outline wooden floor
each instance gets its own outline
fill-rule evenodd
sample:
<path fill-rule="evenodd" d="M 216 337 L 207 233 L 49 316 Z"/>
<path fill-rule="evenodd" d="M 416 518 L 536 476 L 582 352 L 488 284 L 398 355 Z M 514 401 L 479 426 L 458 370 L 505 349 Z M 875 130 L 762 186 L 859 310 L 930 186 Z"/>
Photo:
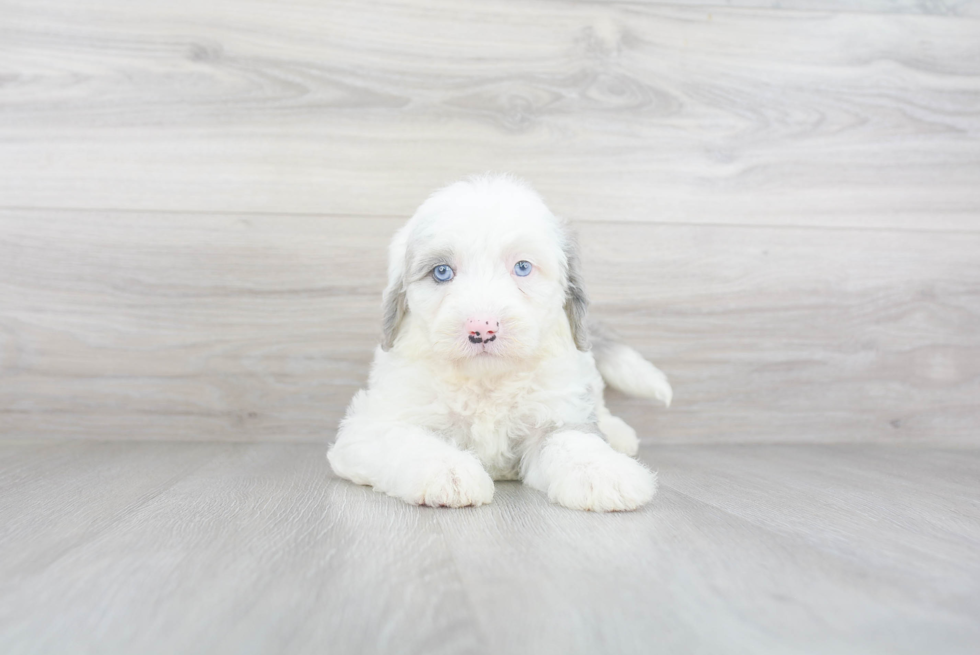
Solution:
<path fill-rule="evenodd" d="M 980 450 L 862 445 L 645 446 L 640 457 L 660 471 L 661 491 L 653 504 L 635 513 L 600 515 L 560 509 L 517 483 L 498 483 L 494 503 L 477 509 L 447 510 L 414 507 L 332 477 L 319 444 L 127 443 L 78 442 L 6 445 L 0 453 L 0 653 L 485 653 L 544 654 L 601 653 L 976 653 L 980 627 Z"/>

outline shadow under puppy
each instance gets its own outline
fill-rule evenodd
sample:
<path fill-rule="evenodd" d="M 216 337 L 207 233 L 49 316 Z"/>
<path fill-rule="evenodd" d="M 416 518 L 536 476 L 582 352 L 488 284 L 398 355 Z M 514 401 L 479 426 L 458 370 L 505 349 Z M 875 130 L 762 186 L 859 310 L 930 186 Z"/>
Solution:
<path fill-rule="evenodd" d="M 415 504 L 456 507 L 491 503 L 495 480 L 516 479 L 547 494 L 551 501 L 573 509 L 601 511 L 632 510 L 649 501 L 656 492 L 656 475 L 632 458 L 639 444 L 634 429 L 608 412 L 603 399 L 603 380 L 626 393 L 670 402 L 672 392 L 666 376 L 632 349 L 599 337 L 591 349 L 585 322 L 587 302 L 580 276 L 577 248 L 566 223 L 552 214 L 531 187 L 511 177 L 486 175 L 458 182 L 431 195 L 393 239 L 389 251 L 389 282 L 384 294 L 383 343 L 376 351 L 367 389 L 355 394 L 327 457 L 337 475 Z"/>

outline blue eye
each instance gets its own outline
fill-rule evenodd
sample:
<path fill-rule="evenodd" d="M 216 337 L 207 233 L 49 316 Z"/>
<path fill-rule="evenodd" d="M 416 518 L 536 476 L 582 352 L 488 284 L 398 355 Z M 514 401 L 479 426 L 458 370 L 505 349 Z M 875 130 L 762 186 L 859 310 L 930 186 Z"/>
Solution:
<path fill-rule="evenodd" d="M 432 272 L 433 278 L 438 282 L 446 282 L 450 280 L 454 277 L 454 273 L 451 267 L 447 265 L 439 265 L 434 268 Z"/>
<path fill-rule="evenodd" d="M 532 269 L 532 265 L 530 262 L 522 260 L 515 265 L 514 269 L 514 273 L 518 276 L 523 277 L 527 276 L 531 273 Z"/>

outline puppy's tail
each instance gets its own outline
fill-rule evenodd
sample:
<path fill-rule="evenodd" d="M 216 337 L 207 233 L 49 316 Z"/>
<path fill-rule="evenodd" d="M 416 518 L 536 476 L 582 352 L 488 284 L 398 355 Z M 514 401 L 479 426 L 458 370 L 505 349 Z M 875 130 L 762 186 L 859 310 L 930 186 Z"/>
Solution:
<path fill-rule="evenodd" d="M 665 374 L 644 358 L 635 350 L 618 341 L 607 328 L 597 322 L 590 322 L 589 330 L 593 353 L 600 374 L 608 385 L 628 395 L 659 400 L 669 407 L 672 399 L 672 388 Z"/>

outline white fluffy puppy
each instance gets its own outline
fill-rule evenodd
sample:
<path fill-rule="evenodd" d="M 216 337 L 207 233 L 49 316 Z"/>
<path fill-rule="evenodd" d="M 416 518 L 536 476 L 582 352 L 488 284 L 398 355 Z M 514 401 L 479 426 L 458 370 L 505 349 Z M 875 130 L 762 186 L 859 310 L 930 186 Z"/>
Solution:
<path fill-rule="evenodd" d="M 669 405 L 672 391 L 664 375 L 629 347 L 600 338 L 591 350 L 585 327 L 586 303 L 575 244 L 565 223 L 553 215 L 533 189 L 509 176 L 481 176 L 454 184 L 431 195 L 393 239 L 389 252 L 389 282 L 384 294 L 383 340 L 376 352 L 367 389 L 356 393 L 327 458 L 337 475 L 415 504 L 455 507 L 491 503 L 495 480 L 516 479 L 547 494 L 550 500 L 573 509 L 601 511 L 632 510 L 649 501 L 656 492 L 656 475 L 630 457 L 639 447 L 634 430 L 607 411 L 602 397 L 603 380 L 627 393 L 660 399 Z"/>

